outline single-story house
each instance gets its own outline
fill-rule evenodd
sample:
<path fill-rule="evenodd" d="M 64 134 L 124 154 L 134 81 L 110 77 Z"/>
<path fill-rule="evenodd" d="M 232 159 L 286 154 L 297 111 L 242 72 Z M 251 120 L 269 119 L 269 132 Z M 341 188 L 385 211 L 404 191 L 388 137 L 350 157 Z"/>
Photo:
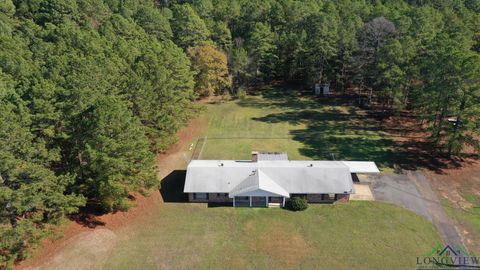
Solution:
<path fill-rule="evenodd" d="M 345 202 L 349 200 L 349 195 L 355 192 L 352 177 L 353 173 L 380 173 L 374 162 L 362 161 L 304 161 L 288 160 L 287 153 L 264 153 L 252 152 L 252 160 L 192 160 L 187 168 L 184 191 L 188 196 L 190 202 L 228 203 L 236 207 L 240 206 L 253 207 L 283 207 L 288 199 L 295 196 L 304 196 L 310 203 L 335 202 Z"/>

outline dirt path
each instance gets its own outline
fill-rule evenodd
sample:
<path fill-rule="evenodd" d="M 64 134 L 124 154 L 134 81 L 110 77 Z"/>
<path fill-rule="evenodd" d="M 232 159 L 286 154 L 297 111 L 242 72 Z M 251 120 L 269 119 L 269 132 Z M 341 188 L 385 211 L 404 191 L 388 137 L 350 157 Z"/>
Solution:
<path fill-rule="evenodd" d="M 42 240 L 39 250 L 32 259 L 14 265 L 14 269 L 100 269 L 108 255 L 115 245 L 117 238 L 117 232 L 139 222 L 152 215 L 152 210 L 159 206 L 163 203 L 163 199 L 158 189 L 152 191 L 148 198 L 138 194 L 135 197 L 135 207 L 126 212 L 120 212 L 97 216 L 87 216 L 79 222 L 71 222 L 63 229 L 63 238 L 56 240 L 48 239 Z M 161 180 L 175 170 L 184 169 L 190 160 L 191 154 L 190 144 L 199 136 L 205 123 L 205 119 L 199 118 L 194 120 L 186 127 L 177 132 L 178 142 L 165 152 L 157 157 L 158 171 L 158 178 Z"/>
<path fill-rule="evenodd" d="M 454 167 L 444 170 L 440 173 L 436 173 L 431 171 L 427 171 L 426 175 L 429 180 L 435 180 L 430 182 L 433 189 L 439 197 L 446 200 L 447 207 L 452 211 L 460 213 L 474 212 L 480 203 L 471 200 L 467 200 L 467 195 L 476 198 L 480 198 L 480 170 L 480 160 L 476 159 L 468 159 L 463 162 L 461 167 Z M 464 241 L 471 252 L 475 252 L 480 255 L 480 230 L 473 224 L 469 223 L 466 219 L 462 219 L 461 213 L 459 218 L 452 217 Z"/>
<path fill-rule="evenodd" d="M 407 174 L 412 181 L 414 181 L 420 194 L 422 196 L 433 224 L 435 225 L 445 243 L 454 246 L 461 245 L 466 251 L 463 241 L 454 224 L 443 208 L 443 207 L 435 193 L 432 189 L 430 185 L 429 181 L 422 172 L 416 171 L 409 171 Z"/>

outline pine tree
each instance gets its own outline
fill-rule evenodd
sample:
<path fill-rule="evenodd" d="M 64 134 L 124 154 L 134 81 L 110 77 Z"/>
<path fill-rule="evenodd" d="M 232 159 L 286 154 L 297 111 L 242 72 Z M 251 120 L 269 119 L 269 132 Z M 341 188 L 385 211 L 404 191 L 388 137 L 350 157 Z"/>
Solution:
<path fill-rule="evenodd" d="M 72 169 L 71 173 L 77 175 L 77 180 L 73 189 L 89 198 L 92 204 L 97 203 L 106 211 L 124 210 L 129 207 L 128 197 L 131 193 L 149 189 L 157 184 L 154 167 L 154 155 L 149 150 L 149 142 L 143 131 L 140 121 L 135 117 L 120 98 L 107 96 L 99 99 L 78 116 L 77 120 L 73 124 L 69 160 Z"/>
<path fill-rule="evenodd" d="M 173 17 L 171 21 L 172 28 L 174 32 L 174 39 L 177 45 L 185 49 L 189 47 L 192 47 L 201 45 L 208 41 L 210 36 L 210 32 L 207 27 L 204 21 L 198 15 L 192 7 L 188 4 L 183 4 L 181 5 L 175 5 L 173 8 Z"/>

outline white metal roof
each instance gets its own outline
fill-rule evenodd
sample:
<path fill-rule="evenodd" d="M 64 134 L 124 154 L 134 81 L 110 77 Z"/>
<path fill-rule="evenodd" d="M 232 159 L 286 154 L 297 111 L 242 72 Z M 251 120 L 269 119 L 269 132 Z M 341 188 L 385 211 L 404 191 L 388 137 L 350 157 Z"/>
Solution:
<path fill-rule="evenodd" d="M 277 160 L 265 160 L 256 162 L 248 161 L 220 160 L 192 160 L 188 166 L 184 190 L 184 192 L 231 193 L 240 194 L 253 191 L 250 190 L 258 184 L 260 190 L 261 184 L 265 191 L 280 194 L 284 191 L 287 193 L 353 193 L 353 185 L 350 167 L 345 164 L 341 161 L 299 161 Z M 254 171 L 260 172 L 263 177 L 247 179 Z"/>
<path fill-rule="evenodd" d="M 381 173 L 374 162 L 366 161 L 341 161 L 348 167 L 349 167 L 351 173 Z"/>
<path fill-rule="evenodd" d="M 286 191 L 261 170 L 257 169 L 252 172 L 246 179 L 241 182 L 229 192 L 229 197 L 232 198 L 235 196 L 279 196 L 290 197 L 288 192 Z"/>

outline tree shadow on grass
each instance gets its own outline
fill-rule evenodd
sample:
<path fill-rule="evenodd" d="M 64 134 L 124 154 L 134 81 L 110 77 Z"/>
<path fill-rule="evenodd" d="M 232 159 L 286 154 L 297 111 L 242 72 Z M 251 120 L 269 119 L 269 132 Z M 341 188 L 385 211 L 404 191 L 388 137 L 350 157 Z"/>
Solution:
<path fill-rule="evenodd" d="M 435 156 L 432 151 L 433 147 L 427 142 L 422 142 L 415 138 L 401 137 L 409 140 L 403 141 L 394 139 L 387 130 L 383 128 L 382 121 L 376 118 L 368 111 L 352 106 L 356 101 L 351 97 L 338 97 L 316 98 L 310 95 L 283 87 L 272 87 L 261 90 L 262 99 L 254 98 L 239 102 L 240 106 L 263 108 L 281 108 L 287 110 L 279 113 L 272 113 L 261 117 L 253 118 L 253 120 L 272 124 L 286 122 L 295 125 L 304 124 L 304 129 L 289 130 L 293 140 L 300 142 L 305 146 L 298 150 L 304 156 L 314 159 L 359 160 L 369 160 L 374 161 L 381 167 L 414 170 L 420 167 L 427 168 L 440 173 L 442 169 L 448 167 L 447 162 L 444 158 Z M 333 106 L 346 106 L 344 110 Z"/>
<path fill-rule="evenodd" d="M 287 122 L 293 125 L 304 124 L 308 125 L 309 129 L 308 131 L 314 133 L 318 133 L 332 135 L 358 135 L 367 134 L 380 135 L 382 132 L 378 122 L 366 118 L 360 115 L 350 115 L 342 112 L 337 109 L 332 109 L 327 112 L 312 110 L 299 110 L 280 113 L 271 114 L 261 117 L 253 118 L 253 120 L 271 123 L 276 123 Z M 295 133 L 295 130 L 290 132 Z"/>
<path fill-rule="evenodd" d="M 320 107 L 325 105 L 330 106 L 347 106 L 355 104 L 355 98 L 347 98 L 343 95 L 333 95 L 326 97 L 315 97 L 312 89 L 300 90 L 299 91 L 298 86 L 282 85 L 277 85 L 275 86 L 265 86 L 257 90 L 257 96 L 262 96 L 262 99 L 254 97 L 248 97 L 244 100 L 240 100 L 237 104 L 244 107 L 263 108 L 281 108 L 287 110 L 292 110 L 319 109 Z"/>
<path fill-rule="evenodd" d="M 177 202 L 188 202 L 188 195 L 183 192 L 184 186 L 185 184 L 186 170 L 174 170 L 169 174 L 161 180 L 160 187 L 160 193 L 162 197 L 164 202 L 168 203 Z"/>
<path fill-rule="evenodd" d="M 317 135 L 312 136 L 308 130 L 301 132 L 297 131 L 292 139 L 302 142 L 305 146 L 298 151 L 303 155 L 315 159 L 333 159 L 337 160 L 370 161 L 375 161 L 378 166 L 394 168 L 396 165 L 403 169 L 415 169 L 415 166 L 412 166 L 414 157 L 408 153 L 399 151 L 396 146 L 396 143 L 392 140 L 387 138 L 353 137 L 341 137 L 325 135 Z"/>

